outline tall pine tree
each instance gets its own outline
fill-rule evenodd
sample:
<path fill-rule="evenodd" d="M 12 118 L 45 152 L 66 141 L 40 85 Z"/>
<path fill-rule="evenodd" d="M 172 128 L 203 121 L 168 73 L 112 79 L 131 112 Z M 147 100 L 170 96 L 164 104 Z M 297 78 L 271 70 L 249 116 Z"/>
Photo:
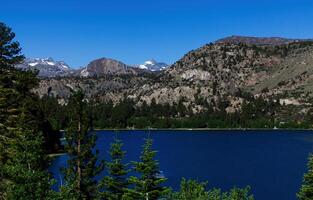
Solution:
<path fill-rule="evenodd" d="M 82 91 L 75 92 L 70 98 L 68 106 L 69 116 L 69 125 L 65 135 L 67 143 L 65 148 L 69 158 L 67 167 L 64 171 L 65 175 L 65 185 L 61 187 L 61 191 L 62 199 L 94 199 L 97 194 L 97 182 L 95 178 L 101 171 L 103 168 L 103 163 L 97 164 L 98 151 L 94 152 L 93 149 L 95 145 L 96 137 L 95 132 L 90 131 L 89 126 L 88 111 L 87 104 L 84 100 L 84 95 Z"/>
<path fill-rule="evenodd" d="M 300 190 L 297 195 L 298 199 L 303 200 L 312 200 L 313 198 L 313 156 L 312 153 L 309 157 L 308 164 L 307 163 L 308 171 L 304 176 L 303 181 L 303 183 L 301 187 Z"/>
<path fill-rule="evenodd" d="M 134 166 L 134 171 L 140 175 L 138 177 L 134 176 L 130 178 L 130 182 L 135 185 L 132 191 L 131 190 L 131 195 L 137 200 L 157 200 L 168 192 L 167 188 L 160 185 L 165 182 L 166 178 L 163 177 L 160 172 L 159 165 L 158 161 L 155 160 L 156 151 L 152 150 L 152 139 L 148 138 L 150 139 L 146 139 L 140 158 L 140 162 L 133 162 Z"/>
<path fill-rule="evenodd" d="M 127 170 L 127 164 L 124 164 L 123 161 L 126 152 L 122 150 L 122 146 L 123 146 L 122 142 L 116 138 L 115 138 L 114 142 L 111 144 L 110 151 L 111 161 L 106 164 L 108 171 L 108 176 L 106 176 L 101 180 L 99 190 L 100 188 L 100 198 L 103 199 L 114 200 L 118 200 L 127 199 L 126 195 L 128 190 L 129 181 L 127 178 L 127 174 L 130 170 Z"/>
<path fill-rule="evenodd" d="M 43 142 L 41 128 L 38 113 L 39 110 L 37 106 L 38 98 L 30 91 L 38 84 L 38 80 L 33 72 L 23 72 L 15 69 L 13 66 L 23 61 L 23 55 L 21 55 L 21 49 L 18 42 L 14 41 L 15 34 L 4 23 L 0 23 L 0 199 L 42 199 L 47 198 L 51 192 L 50 187 L 50 180 L 46 165 L 47 161 L 46 157 L 42 150 L 42 146 Z"/>

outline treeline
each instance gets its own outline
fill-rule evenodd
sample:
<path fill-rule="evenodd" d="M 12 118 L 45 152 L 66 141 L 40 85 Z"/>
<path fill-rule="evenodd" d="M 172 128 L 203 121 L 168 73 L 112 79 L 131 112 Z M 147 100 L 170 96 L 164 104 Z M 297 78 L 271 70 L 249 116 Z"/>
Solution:
<path fill-rule="evenodd" d="M 245 94 L 244 99 L 241 105 L 241 109 L 231 112 L 225 111 L 230 104 L 225 98 L 221 98 L 216 102 L 212 102 L 208 103 L 206 99 L 199 97 L 196 98 L 196 104 L 204 109 L 196 114 L 193 111 L 191 106 L 184 106 L 186 105 L 183 99 L 179 99 L 178 103 L 168 104 L 158 104 L 154 98 L 149 105 L 144 100 L 139 107 L 132 99 L 126 99 L 114 105 L 112 102 L 105 103 L 101 102 L 88 102 L 89 112 L 90 126 L 96 129 L 117 128 L 165 128 L 275 128 L 311 128 L 310 117 L 299 122 L 292 119 L 282 121 L 276 115 L 283 109 L 278 100 L 266 100 L 261 97 L 256 98 L 249 94 Z M 67 105 L 60 105 L 55 97 L 45 95 L 40 101 L 45 113 L 47 113 L 49 122 L 55 130 L 63 129 L 68 125 L 67 109 Z"/>

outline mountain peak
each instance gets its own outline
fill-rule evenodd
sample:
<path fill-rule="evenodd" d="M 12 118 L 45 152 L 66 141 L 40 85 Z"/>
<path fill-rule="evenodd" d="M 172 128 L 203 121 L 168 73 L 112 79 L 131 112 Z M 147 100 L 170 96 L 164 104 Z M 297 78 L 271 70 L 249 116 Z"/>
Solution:
<path fill-rule="evenodd" d="M 134 70 L 129 69 L 129 66 L 119 61 L 114 59 L 108 58 L 102 57 L 104 58 L 101 58 L 91 61 L 85 68 L 81 69 L 80 76 L 84 77 L 95 76 L 109 75 L 118 74 L 135 74 L 136 72 L 132 71 Z"/>

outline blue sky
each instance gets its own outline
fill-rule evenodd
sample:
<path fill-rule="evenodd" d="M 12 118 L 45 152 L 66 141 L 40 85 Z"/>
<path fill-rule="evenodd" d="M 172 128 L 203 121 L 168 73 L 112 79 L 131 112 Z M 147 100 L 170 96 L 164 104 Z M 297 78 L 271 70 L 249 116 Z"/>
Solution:
<path fill-rule="evenodd" d="M 313 38 L 313 0 L 307 0 L 192 0 L 188 1 L 182 0 L 83 0 L 0 0 L 1 9 L 0 20 L 13 28 L 23 49 L 23 53 L 28 57 L 52 57 L 57 60 L 63 60 L 73 67 L 84 66 L 91 60 L 102 57 L 114 58 L 129 64 L 137 64 L 151 58 L 168 63 L 173 63 L 189 51 L 205 44 L 226 36 L 235 35 L 262 36 L 278 36 L 292 38 Z"/>

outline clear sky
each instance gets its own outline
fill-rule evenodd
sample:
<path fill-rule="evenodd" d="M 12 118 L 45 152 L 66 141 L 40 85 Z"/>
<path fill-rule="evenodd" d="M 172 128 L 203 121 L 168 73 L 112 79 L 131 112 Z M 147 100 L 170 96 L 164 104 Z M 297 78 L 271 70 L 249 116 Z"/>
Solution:
<path fill-rule="evenodd" d="M 0 20 L 13 28 L 23 49 L 23 53 L 28 57 L 52 57 L 57 60 L 63 60 L 73 67 L 83 66 L 95 58 L 104 57 L 117 59 L 129 64 L 137 64 L 151 58 L 168 63 L 173 63 L 189 51 L 205 44 L 226 36 L 235 35 L 260 36 L 278 36 L 292 38 L 313 38 L 313 0 L 178 0 L 0 0 Z"/>

